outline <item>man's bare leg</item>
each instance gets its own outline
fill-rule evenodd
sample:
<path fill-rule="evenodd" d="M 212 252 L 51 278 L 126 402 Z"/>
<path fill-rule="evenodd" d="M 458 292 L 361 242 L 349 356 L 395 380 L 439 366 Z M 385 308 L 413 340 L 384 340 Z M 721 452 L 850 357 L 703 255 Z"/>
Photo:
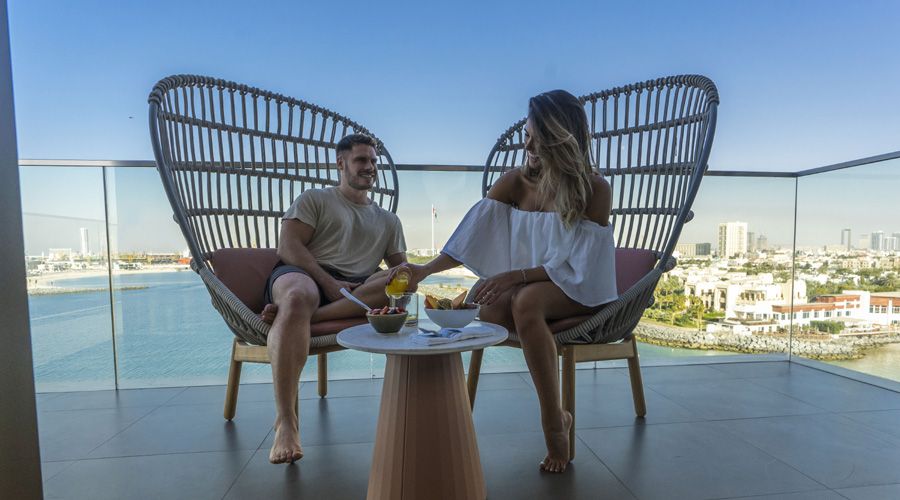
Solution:
<path fill-rule="evenodd" d="M 373 308 L 379 308 L 387 305 L 388 300 L 383 290 L 387 283 L 387 271 L 382 271 L 371 276 L 366 282 L 355 289 L 352 294 Z M 346 299 L 342 298 L 334 302 L 325 305 L 315 311 L 311 319 L 313 323 L 327 320 L 359 317 L 364 315 L 365 311 L 357 305 Z M 272 324 L 277 316 L 279 311 L 278 304 L 266 304 L 259 317 L 268 324 Z"/>
<path fill-rule="evenodd" d="M 276 406 L 275 437 L 269 457 L 271 463 L 291 463 L 302 458 L 303 454 L 299 434 L 299 419 L 295 404 L 297 400 L 299 377 L 308 355 L 310 340 L 310 318 L 320 302 L 317 284 L 308 276 L 301 273 L 289 273 L 279 277 L 274 283 L 272 293 L 277 312 L 267 338 L 267 347 L 273 375 L 275 402 Z"/>
<path fill-rule="evenodd" d="M 369 306 L 375 308 L 387 305 L 388 300 L 384 290 L 387 283 L 388 271 L 381 271 L 371 276 L 351 293 Z M 312 316 L 312 322 L 318 322 L 339 319 L 359 317 L 364 316 L 366 312 L 358 305 L 345 298 L 341 298 L 317 309 Z"/>

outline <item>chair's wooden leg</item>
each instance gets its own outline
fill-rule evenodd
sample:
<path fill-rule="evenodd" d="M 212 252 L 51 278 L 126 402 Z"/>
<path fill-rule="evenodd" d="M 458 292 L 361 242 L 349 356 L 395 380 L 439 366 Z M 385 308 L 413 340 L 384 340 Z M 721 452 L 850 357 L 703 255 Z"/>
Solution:
<path fill-rule="evenodd" d="M 327 395 L 327 385 L 328 381 L 327 368 L 327 353 L 322 353 L 318 355 L 318 395 L 323 398 Z"/>
<path fill-rule="evenodd" d="M 572 416 L 572 423 L 569 434 L 569 460 L 574 459 L 575 453 L 575 372 L 576 368 L 575 357 L 575 348 L 571 346 L 561 346 L 562 362 L 562 379 L 561 377 L 562 389 L 561 396 L 563 409 L 569 412 Z"/>
<path fill-rule="evenodd" d="M 470 409 L 474 409 L 474 404 L 476 395 L 480 372 L 484 351 L 482 348 L 471 352 L 469 368 L 467 378 L 467 386 L 470 405 Z"/>
<path fill-rule="evenodd" d="M 237 341 L 236 339 L 233 344 L 233 348 L 232 352 L 227 383 L 224 407 L 224 419 L 231 421 L 235 414 L 241 374 L 242 362 L 235 360 Z"/>
<path fill-rule="evenodd" d="M 633 349 L 633 355 L 627 359 L 632 390 L 635 412 L 638 417 L 644 417 L 646 413 L 646 407 L 643 388 L 642 379 L 638 356 L 636 339 L 632 337 L 631 341 Z"/>

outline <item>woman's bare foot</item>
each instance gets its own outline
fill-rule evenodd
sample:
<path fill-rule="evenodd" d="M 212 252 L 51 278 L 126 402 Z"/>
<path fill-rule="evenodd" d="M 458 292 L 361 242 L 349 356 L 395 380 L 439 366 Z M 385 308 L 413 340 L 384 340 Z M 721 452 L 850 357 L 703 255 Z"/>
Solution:
<path fill-rule="evenodd" d="M 269 303 L 271 304 L 267 304 L 259 315 L 263 322 L 271 325 L 274 321 L 277 313 L 278 308 L 277 305 Z"/>
<path fill-rule="evenodd" d="M 276 420 L 275 427 L 275 436 L 273 445 L 270 451 L 269 459 L 271 463 L 275 464 L 284 463 L 292 463 L 303 458 L 303 453 L 300 441 L 298 426 L 296 419 L 292 422 Z"/>
<path fill-rule="evenodd" d="M 549 472 L 559 473 L 564 472 L 570 460 L 569 453 L 569 434 L 573 421 L 572 415 L 567 411 L 562 411 L 562 427 L 555 429 L 545 430 L 545 438 L 548 450 L 548 454 L 540 464 L 541 470 Z"/>

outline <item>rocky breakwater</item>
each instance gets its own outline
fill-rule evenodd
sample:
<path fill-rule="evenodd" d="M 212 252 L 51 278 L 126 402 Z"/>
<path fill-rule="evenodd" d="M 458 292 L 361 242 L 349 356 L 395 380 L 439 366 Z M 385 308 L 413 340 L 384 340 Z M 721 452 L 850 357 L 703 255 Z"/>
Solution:
<path fill-rule="evenodd" d="M 642 342 L 662 346 L 706 350 L 718 350 L 752 354 L 767 353 L 787 353 L 790 349 L 793 355 L 820 360 L 849 360 L 863 357 L 866 350 L 873 349 L 889 343 L 900 343 L 900 334 L 894 332 L 863 336 L 835 336 L 827 334 L 811 334 L 795 335 L 792 340 L 787 334 L 776 333 L 741 335 L 728 332 L 707 332 L 675 327 L 642 321 L 635 330 L 635 337 Z"/>

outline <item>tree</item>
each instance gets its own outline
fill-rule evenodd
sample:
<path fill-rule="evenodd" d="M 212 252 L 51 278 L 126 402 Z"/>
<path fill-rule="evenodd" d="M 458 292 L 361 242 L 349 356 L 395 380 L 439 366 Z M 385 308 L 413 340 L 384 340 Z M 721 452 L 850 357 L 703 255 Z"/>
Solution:
<path fill-rule="evenodd" d="M 706 311 L 706 308 L 700 298 L 695 296 L 688 296 L 689 304 L 686 312 L 686 316 L 690 317 L 692 321 L 699 330 L 702 326 L 704 322 L 703 318 Z"/>

